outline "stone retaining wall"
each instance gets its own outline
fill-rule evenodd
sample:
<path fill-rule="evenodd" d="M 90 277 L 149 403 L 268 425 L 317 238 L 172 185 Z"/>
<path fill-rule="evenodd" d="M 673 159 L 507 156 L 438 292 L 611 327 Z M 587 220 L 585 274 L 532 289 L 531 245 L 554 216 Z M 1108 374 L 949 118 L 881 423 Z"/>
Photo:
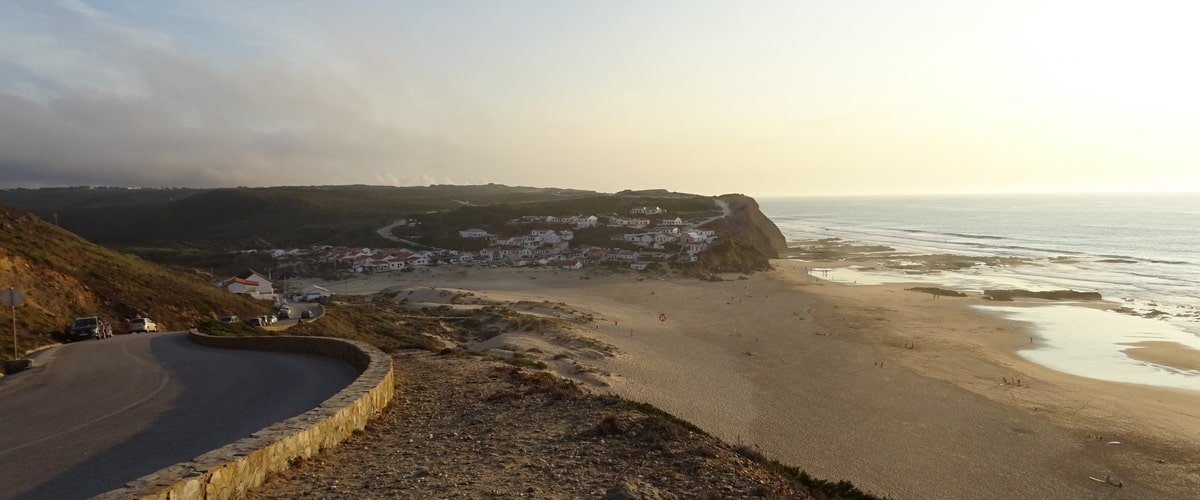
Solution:
<path fill-rule="evenodd" d="M 363 429 L 369 419 L 385 407 L 393 395 L 394 378 L 391 357 L 367 343 L 323 337 L 213 337 L 193 331 L 190 335 L 192 342 L 211 347 L 297 352 L 321 355 L 345 360 L 359 370 L 360 376 L 351 384 L 313 410 L 270 426 L 234 443 L 135 480 L 122 489 L 114 490 L 95 497 L 101 499 L 226 499 L 243 497 L 248 490 L 261 484 L 269 473 L 285 469 L 298 457 L 308 458 L 343 441 L 355 431 Z"/>

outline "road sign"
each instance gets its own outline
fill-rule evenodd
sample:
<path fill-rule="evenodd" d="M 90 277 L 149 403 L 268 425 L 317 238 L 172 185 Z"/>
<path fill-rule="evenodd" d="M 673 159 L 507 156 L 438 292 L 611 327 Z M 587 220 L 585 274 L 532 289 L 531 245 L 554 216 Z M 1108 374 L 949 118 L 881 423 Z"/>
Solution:
<path fill-rule="evenodd" d="M 15 288 L 10 287 L 2 292 L 0 295 L 0 301 L 2 301 L 4 306 L 13 307 L 21 305 L 24 300 L 23 294 Z"/>

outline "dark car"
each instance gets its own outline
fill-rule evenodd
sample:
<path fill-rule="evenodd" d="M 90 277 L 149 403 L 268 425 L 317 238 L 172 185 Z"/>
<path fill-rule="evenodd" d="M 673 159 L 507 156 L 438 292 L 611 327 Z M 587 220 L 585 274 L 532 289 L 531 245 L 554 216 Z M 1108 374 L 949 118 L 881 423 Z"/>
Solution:
<path fill-rule="evenodd" d="M 110 325 L 102 319 L 96 316 L 76 318 L 71 325 L 65 332 L 65 341 L 69 342 L 77 340 L 94 339 L 100 339 L 107 338 L 112 336 L 112 330 Z"/>
<path fill-rule="evenodd" d="M 313 318 L 313 314 L 311 310 L 309 309 L 305 309 L 301 314 L 301 319 L 311 319 Z"/>

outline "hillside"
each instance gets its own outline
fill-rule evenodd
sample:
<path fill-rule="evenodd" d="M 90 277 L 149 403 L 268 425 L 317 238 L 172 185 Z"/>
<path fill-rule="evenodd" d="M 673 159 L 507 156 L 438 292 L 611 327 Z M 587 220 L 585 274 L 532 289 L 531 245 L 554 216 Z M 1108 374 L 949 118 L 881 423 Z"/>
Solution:
<path fill-rule="evenodd" d="M 418 225 L 398 228 L 390 235 L 433 248 L 477 251 L 483 242 L 460 238 L 457 231 L 475 226 L 498 234 L 520 234 L 541 226 L 513 226 L 509 221 L 523 216 L 581 214 L 628 216 L 631 207 L 658 207 L 686 219 L 701 220 L 722 215 L 713 197 L 660 190 L 623 191 L 611 194 L 567 189 L 513 187 L 492 184 L 479 186 L 427 186 L 423 187 L 339 186 L 199 189 L 62 188 L 0 190 L 0 202 L 8 202 L 101 245 L 128 251 L 155 262 L 205 269 L 216 274 L 230 274 L 248 267 L 270 270 L 273 262 L 262 254 L 244 254 L 239 250 L 307 247 L 313 245 L 377 247 L 396 246 L 376 231 L 400 219 L 420 221 Z M 730 216 L 709 224 L 727 244 L 691 267 L 694 272 L 763 270 L 785 247 L 784 239 L 772 222 L 763 215 L 753 199 L 742 195 L 723 195 L 717 199 L 729 207 Z M 637 231 L 623 227 L 581 231 L 575 243 L 637 250 L 633 245 L 613 244 L 613 237 Z"/>
<path fill-rule="evenodd" d="M 169 329 L 184 328 L 200 320 L 224 314 L 254 315 L 263 313 L 264 305 L 229 293 L 210 284 L 210 276 L 192 272 L 166 268 L 131 255 L 104 248 L 22 211 L 0 204 L 0 287 L 16 287 L 25 297 L 25 303 L 16 309 L 16 322 L 19 351 L 25 351 L 54 342 L 54 334 L 61 331 L 74 317 L 98 314 L 119 328 L 120 319 L 144 314 L 156 319 Z M 7 357 L 12 355 L 12 335 L 0 335 L 0 351 Z"/>
<path fill-rule="evenodd" d="M 756 200 L 748 196 L 739 194 L 727 194 L 717 198 L 728 204 L 731 214 L 725 221 L 728 226 L 727 230 L 732 234 L 738 235 L 744 242 L 754 247 L 758 252 L 770 258 L 777 258 L 788 251 L 787 242 L 779 228 L 767 217 L 762 213 Z"/>
<path fill-rule="evenodd" d="M 332 242 L 349 245 L 369 245 L 383 241 L 374 232 L 377 228 L 408 215 L 475 205 L 487 205 L 568 199 L 595 194 L 591 192 L 561 189 L 514 187 L 490 184 L 479 186 L 435 186 L 413 187 L 363 186 L 298 186 L 259 188 L 169 189 L 96 188 L 84 187 L 0 190 L 0 202 L 35 214 L 89 240 L 106 246 L 126 248 L 161 247 L 216 249 L 247 248 L 253 246 L 293 246 Z"/>

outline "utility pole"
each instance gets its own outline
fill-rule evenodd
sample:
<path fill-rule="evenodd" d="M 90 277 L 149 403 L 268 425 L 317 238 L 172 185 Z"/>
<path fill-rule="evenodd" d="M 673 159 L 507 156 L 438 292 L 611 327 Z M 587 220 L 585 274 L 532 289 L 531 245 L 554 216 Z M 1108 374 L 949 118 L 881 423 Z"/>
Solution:
<path fill-rule="evenodd" d="M 15 288 L 10 287 L 0 295 L 0 300 L 2 300 L 3 304 L 9 306 L 12 310 L 13 357 L 13 360 L 18 359 L 18 353 L 16 327 L 15 307 L 23 303 L 24 298 L 21 292 Z"/>

